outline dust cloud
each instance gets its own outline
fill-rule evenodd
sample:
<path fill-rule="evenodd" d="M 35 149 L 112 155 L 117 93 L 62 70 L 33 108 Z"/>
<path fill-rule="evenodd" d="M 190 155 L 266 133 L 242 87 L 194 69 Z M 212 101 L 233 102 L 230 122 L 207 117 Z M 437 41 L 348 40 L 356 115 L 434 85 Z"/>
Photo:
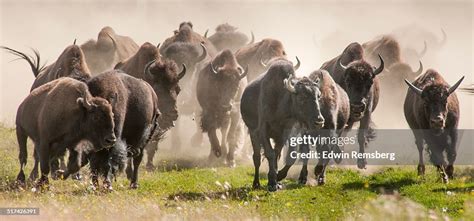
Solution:
<path fill-rule="evenodd" d="M 317 1 L 175 1 L 29 1 L 2 1 L 0 6 L 1 10 L 0 44 L 30 53 L 29 47 L 38 49 L 42 56 L 42 61 L 54 62 L 64 48 L 76 39 L 79 44 L 96 37 L 100 29 L 105 26 L 111 26 L 118 34 L 131 36 L 139 45 L 147 41 L 156 44 L 170 37 L 181 21 L 192 21 L 196 32 L 203 34 L 209 28 L 209 34 L 214 34 L 214 28 L 219 24 L 227 22 L 238 27 L 240 31 L 249 34 L 253 30 L 257 41 L 269 37 L 282 41 L 291 60 L 298 56 L 303 63 L 297 75 L 306 75 L 320 67 L 322 63 L 337 55 L 351 42 L 365 42 L 379 35 L 391 33 L 395 29 L 406 27 L 418 27 L 441 38 L 441 27 L 446 31 L 448 38 L 446 45 L 440 49 L 428 48 L 427 57 L 422 59 L 425 69 L 432 68 L 442 73 L 447 81 L 452 84 L 462 76 L 466 76 L 465 85 L 473 83 L 473 26 L 472 19 L 473 5 L 471 1 Z M 34 78 L 29 66 L 23 61 L 12 61 L 14 57 L 2 51 L 0 55 L 1 61 L 0 88 L 0 122 L 12 127 L 18 105 L 27 95 Z M 473 96 L 457 92 L 461 105 L 461 117 L 460 128 L 473 128 Z M 401 108 L 380 112 L 375 111 L 374 121 L 378 128 L 390 128 L 392 125 L 384 125 L 385 119 L 399 117 L 400 124 L 393 127 L 406 127 Z M 414 37 L 406 47 L 422 48 L 424 39 Z"/>

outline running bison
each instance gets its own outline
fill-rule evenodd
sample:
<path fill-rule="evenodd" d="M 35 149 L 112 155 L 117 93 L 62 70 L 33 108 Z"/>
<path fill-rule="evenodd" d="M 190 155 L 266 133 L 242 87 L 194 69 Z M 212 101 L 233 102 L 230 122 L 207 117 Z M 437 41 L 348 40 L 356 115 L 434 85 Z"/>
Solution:
<path fill-rule="evenodd" d="M 243 66 L 249 66 L 250 71 L 247 77 L 249 83 L 265 72 L 267 68 L 267 64 L 271 60 L 275 58 L 286 58 L 286 53 L 283 45 L 280 41 L 273 39 L 268 38 L 256 43 L 246 45 L 240 49 L 235 53 L 238 63 Z M 299 59 L 295 69 L 299 68 Z"/>
<path fill-rule="evenodd" d="M 229 49 L 234 53 L 239 49 L 247 44 L 253 44 L 255 39 L 253 32 L 251 34 L 251 38 L 250 43 L 248 37 L 244 33 L 237 31 L 238 28 L 227 23 L 216 26 L 214 34 L 208 37 L 209 41 L 215 46 L 218 51 L 221 51 L 225 49 Z M 207 30 L 204 36 L 207 37 Z"/>
<path fill-rule="evenodd" d="M 453 178 L 454 169 L 453 165 L 456 158 L 457 130 L 460 115 L 459 104 L 455 91 L 463 80 L 463 76 L 457 83 L 450 87 L 440 74 L 436 70 L 429 69 L 412 83 L 405 79 L 405 81 L 409 87 L 404 104 L 404 111 L 405 117 L 415 137 L 415 142 L 419 152 L 419 156 L 418 175 L 424 175 L 425 171 L 425 167 L 423 157 L 424 144 L 427 144 L 430 155 L 430 160 L 437 168 L 441 175 L 443 182 L 448 182 L 448 180 Z M 447 159 L 448 163 L 446 163 L 442 152 L 446 152 Z"/>
<path fill-rule="evenodd" d="M 150 170 L 154 170 L 153 158 L 157 150 L 157 146 L 163 134 L 173 126 L 178 117 L 177 102 L 177 97 L 181 90 L 178 84 L 180 80 L 186 75 L 186 66 L 182 63 L 182 70 L 178 74 L 178 67 L 174 61 L 161 57 L 157 47 L 147 42 L 143 44 L 135 55 L 124 61 L 116 65 L 114 69 L 119 69 L 132 76 L 144 80 L 152 86 L 158 98 L 158 107 L 161 113 L 161 114 L 158 120 L 159 124 L 159 131 L 146 148 L 147 152 L 147 162 L 146 167 Z"/>
<path fill-rule="evenodd" d="M 107 27 L 102 28 L 98 35 L 97 40 L 92 39 L 88 41 L 81 45 L 81 49 L 83 50 L 88 64 L 92 74 L 96 75 L 102 73 L 102 72 L 111 70 L 115 64 L 128 58 L 137 52 L 139 47 L 130 37 L 116 34 L 114 30 L 110 27 L 106 26 Z"/>
<path fill-rule="evenodd" d="M 113 114 L 111 104 L 104 99 L 96 97 L 92 97 L 86 84 L 71 78 L 60 78 L 35 89 L 30 94 L 19 106 L 16 118 L 16 130 L 20 153 L 19 157 L 21 169 L 17 177 L 18 184 L 25 185 L 25 176 L 23 169 L 27 162 L 27 138 L 29 137 L 34 143 L 36 153 L 39 157 L 41 172 L 41 179 L 36 183 L 37 187 L 41 188 L 49 184 L 48 174 L 50 173 L 50 160 L 63 155 L 67 147 L 69 150 L 69 160 L 67 169 L 64 174 L 65 178 L 79 170 L 82 150 L 75 149 L 76 145 L 82 140 L 86 140 L 92 143 L 93 151 L 111 147 L 115 142 Z"/>
<path fill-rule="evenodd" d="M 268 160 L 269 165 L 268 180 L 268 191 L 277 191 L 277 160 L 279 159 L 283 145 L 287 141 L 290 130 L 298 123 L 304 128 L 311 130 L 320 129 L 324 123 L 324 119 L 321 113 L 318 99 L 321 95 L 318 84 L 308 78 L 295 78 L 294 68 L 292 63 L 284 59 L 277 59 L 269 63 L 269 69 L 259 78 L 250 83 L 243 93 L 241 101 L 241 111 L 243 120 L 248 128 L 250 135 L 253 148 L 253 160 L 255 168 L 253 187 L 260 188 L 259 173 L 259 169 L 261 161 L 261 149 L 263 148 L 265 156 Z M 274 146 L 273 148 L 270 139 L 274 140 Z"/>
<path fill-rule="evenodd" d="M 321 137 L 340 137 L 349 119 L 349 99 L 345 91 L 337 84 L 334 81 L 328 72 L 324 70 L 316 70 L 309 75 L 309 79 L 315 82 L 318 82 L 321 95 L 319 98 L 321 112 L 324 119 L 324 125 L 320 130 L 314 131 L 305 131 L 315 137 L 321 134 Z M 329 162 L 329 159 L 320 158 L 314 172 L 318 182 L 321 185 L 325 183 L 325 174 L 326 168 Z M 278 182 L 287 176 L 288 171 L 294 163 L 297 160 L 288 156 L 285 167 L 278 172 Z M 307 159 L 303 159 L 303 166 L 299 178 L 299 183 L 306 184 L 308 172 L 307 169 Z M 341 153 L 341 147 L 335 145 L 333 146 L 317 146 L 317 151 L 322 155 L 322 151 L 333 151 L 337 153 Z M 307 145 L 299 149 L 305 152 L 309 152 L 309 148 Z M 289 146 L 288 154 L 295 150 L 295 147 Z M 336 158 L 337 163 L 341 161 L 341 158 Z"/>
<path fill-rule="evenodd" d="M 223 155 L 227 155 L 226 159 L 229 166 L 234 166 L 234 154 L 237 144 L 235 139 L 228 140 L 228 138 L 237 134 L 236 130 L 240 121 L 240 113 L 235 105 L 239 103 L 241 96 L 238 92 L 242 90 L 246 85 L 246 81 L 245 77 L 249 71 L 246 67 L 245 71 L 237 62 L 234 56 L 230 50 L 226 49 L 217 55 L 214 59 L 209 62 L 205 68 L 200 71 L 197 82 L 197 98 L 202 110 L 201 121 L 201 125 L 202 131 L 207 133 L 211 144 L 211 151 L 210 156 L 215 155 L 217 158 Z M 216 132 L 217 128 L 221 130 L 222 137 L 220 144 Z M 237 117 L 230 117 L 235 114 Z M 229 147 L 228 153 L 227 146 Z"/>
<path fill-rule="evenodd" d="M 74 40 L 74 44 L 66 47 L 55 62 L 45 67 L 40 65 L 40 55 L 38 51 L 34 50 L 35 57 L 26 54 L 16 50 L 6 47 L 0 47 L 6 50 L 10 53 L 17 56 L 22 59 L 26 60 L 30 66 L 33 73 L 35 77 L 35 80 L 32 86 L 30 91 L 44 84 L 62 77 L 70 77 L 74 78 L 78 80 L 84 81 L 90 78 L 90 72 L 87 65 L 83 52 L 80 47 L 76 45 Z"/>
<path fill-rule="evenodd" d="M 102 175 L 104 179 L 104 188 L 111 189 L 111 180 L 116 173 L 122 170 L 125 166 L 128 154 L 133 160 L 133 166 L 127 168 L 127 176 L 131 181 L 130 188 L 138 188 L 138 168 L 141 162 L 143 155 L 143 150 L 158 128 L 158 120 L 159 114 L 157 97 L 151 86 L 144 81 L 131 76 L 119 71 L 109 71 L 96 76 L 89 80 L 87 84 L 92 95 L 106 99 L 111 103 L 114 116 L 115 128 L 114 132 L 117 139 L 116 145 L 108 150 L 104 150 L 93 153 L 88 156 L 90 164 L 92 176 L 92 181 L 94 186 L 98 186 L 98 176 Z"/>
<path fill-rule="evenodd" d="M 327 70 L 333 78 L 346 92 L 349 98 L 350 106 L 350 115 L 347 128 L 351 128 L 355 122 L 360 122 L 358 134 L 359 152 L 364 153 L 368 142 L 375 137 L 375 132 L 372 127 L 372 123 L 371 116 L 378 103 L 379 97 L 379 82 L 377 76 L 384 70 L 384 62 L 381 56 L 379 56 L 380 62 L 380 67 L 373 67 L 363 59 L 363 50 L 361 45 L 357 43 L 351 43 L 343 52 L 342 54 L 323 64 L 321 68 Z M 360 169 L 365 168 L 367 163 L 365 158 L 360 158 L 356 161 Z"/>

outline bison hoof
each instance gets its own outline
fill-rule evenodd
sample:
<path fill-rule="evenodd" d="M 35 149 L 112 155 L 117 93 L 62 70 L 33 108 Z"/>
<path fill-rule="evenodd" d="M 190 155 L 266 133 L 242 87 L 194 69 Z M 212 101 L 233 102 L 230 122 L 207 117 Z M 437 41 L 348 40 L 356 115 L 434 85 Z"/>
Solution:
<path fill-rule="evenodd" d="M 82 180 L 82 176 L 79 172 L 74 174 L 73 174 L 71 178 L 74 180 L 82 181 L 80 180 Z"/>
<path fill-rule="evenodd" d="M 54 180 L 60 179 L 63 180 L 64 178 L 65 171 L 60 169 L 58 170 L 57 170 L 53 173 L 52 178 Z"/>
<path fill-rule="evenodd" d="M 214 149 L 214 151 L 213 151 L 215 156 L 218 158 L 221 157 L 222 153 L 220 149 Z"/>
<path fill-rule="evenodd" d="M 138 183 L 135 182 L 130 184 L 130 189 L 138 189 L 139 186 Z"/>
<path fill-rule="evenodd" d="M 35 185 L 35 193 L 36 191 L 49 190 L 49 181 L 46 177 L 46 179 L 40 179 Z"/>
<path fill-rule="evenodd" d="M 261 187 L 260 182 L 258 181 L 255 182 L 254 180 L 253 185 L 253 189 L 260 189 Z"/>
<path fill-rule="evenodd" d="M 147 163 L 146 166 L 146 170 L 149 172 L 151 172 L 155 170 L 157 168 L 151 163 Z"/>
<path fill-rule="evenodd" d="M 453 179 L 454 177 L 454 169 L 453 165 L 448 165 L 446 168 L 446 173 L 449 179 Z"/>
<path fill-rule="evenodd" d="M 425 174 L 425 165 L 418 165 L 417 169 L 418 173 L 418 176 L 424 176 Z"/>
<path fill-rule="evenodd" d="M 18 175 L 17 176 L 17 183 L 25 183 L 25 179 L 26 179 L 25 175 L 23 171 L 20 171 Z"/>
<path fill-rule="evenodd" d="M 236 164 L 235 160 L 227 160 L 227 166 L 230 168 L 235 168 L 236 166 Z"/>
<path fill-rule="evenodd" d="M 366 169 L 367 162 L 366 159 L 358 159 L 357 161 L 357 165 L 359 169 Z"/>
<path fill-rule="evenodd" d="M 319 177 L 317 181 L 318 181 L 318 185 L 324 185 L 325 183 L 325 177 Z"/>
<path fill-rule="evenodd" d="M 106 191 L 113 191 L 113 187 L 110 181 L 108 182 L 104 182 L 104 186 L 103 186 Z"/>
<path fill-rule="evenodd" d="M 272 185 L 268 185 L 267 190 L 270 192 L 274 192 L 278 190 L 276 189 L 278 189 L 276 184 Z"/>
<path fill-rule="evenodd" d="M 307 179 L 305 178 L 299 178 L 298 183 L 298 184 L 305 185 L 307 183 Z"/>

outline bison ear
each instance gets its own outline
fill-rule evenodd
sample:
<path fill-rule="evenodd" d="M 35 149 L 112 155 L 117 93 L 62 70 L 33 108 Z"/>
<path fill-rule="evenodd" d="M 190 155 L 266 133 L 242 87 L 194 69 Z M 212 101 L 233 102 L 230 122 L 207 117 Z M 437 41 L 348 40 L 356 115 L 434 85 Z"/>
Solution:
<path fill-rule="evenodd" d="M 80 105 L 84 107 L 87 111 L 92 111 L 93 109 L 93 105 L 86 99 L 82 97 L 79 98 L 75 101 Z"/>

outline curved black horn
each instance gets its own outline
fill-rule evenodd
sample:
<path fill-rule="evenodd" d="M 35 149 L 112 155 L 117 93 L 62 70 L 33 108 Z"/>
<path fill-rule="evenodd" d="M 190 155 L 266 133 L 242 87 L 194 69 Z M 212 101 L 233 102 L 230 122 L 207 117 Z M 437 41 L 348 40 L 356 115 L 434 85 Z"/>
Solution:
<path fill-rule="evenodd" d="M 251 39 L 249 43 L 247 44 L 253 44 L 255 40 L 255 37 L 253 31 L 251 31 Z"/>
<path fill-rule="evenodd" d="M 76 40 L 78 39 L 74 39 L 73 45 L 76 45 Z"/>
<path fill-rule="evenodd" d="M 204 60 L 207 56 L 207 49 L 203 43 L 199 44 L 201 45 L 203 51 L 201 55 L 199 56 L 197 60 L 198 62 Z"/>
<path fill-rule="evenodd" d="M 299 69 L 301 63 L 300 62 L 299 58 L 296 56 L 296 59 L 297 63 L 294 67 L 294 69 L 295 71 Z"/>
<path fill-rule="evenodd" d="M 454 84 L 454 85 L 449 88 L 448 93 L 450 94 L 452 93 L 459 87 L 465 76 L 464 76 L 459 80 Z"/>
<path fill-rule="evenodd" d="M 182 79 L 185 75 L 186 73 L 186 66 L 183 62 L 182 67 L 183 67 L 182 71 L 178 74 L 178 80 Z"/>
<path fill-rule="evenodd" d="M 209 29 L 207 29 L 204 34 L 204 38 L 207 38 L 207 36 Z"/>
<path fill-rule="evenodd" d="M 213 62 L 211 59 L 210 66 L 211 70 L 214 74 L 218 74 L 218 72 L 215 68 L 213 64 Z"/>
<path fill-rule="evenodd" d="M 242 79 L 247 76 L 249 67 L 249 66 L 248 64 L 241 74 L 239 78 L 239 80 Z"/>
<path fill-rule="evenodd" d="M 158 43 L 156 47 L 159 49 L 161 44 L 161 43 L 162 42 Z"/>
<path fill-rule="evenodd" d="M 144 69 L 144 73 L 150 75 L 152 75 L 149 69 L 151 66 L 156 60 L 157 59 L 155 59 L 151 61 L 146 64 Z"/>
<path fill-rule="evenodd" d="M 413 84 L 406 79 L 404 79 L 405 82 L 409 87 L 410 88 L 417 94 L 420 95 L 422 94 L 422 90 L 413 85 Z"/>
<path fill-rule="evenodd" d="M 422 50 L 419 54 L 419 56 L 420 58 L 424 56 L 426 54 L 427 50 L 427 43 L 428 42 L 424 41 L 424 46 Z"/>
<path fill-rule="evenodd" d="M 384 69 L 384 60 L 383 60 L 381 55 L 379 54 L 378 54 L 380 61 L 380 66 L 373 71 L 374 75 L 380 74 Z"/>

